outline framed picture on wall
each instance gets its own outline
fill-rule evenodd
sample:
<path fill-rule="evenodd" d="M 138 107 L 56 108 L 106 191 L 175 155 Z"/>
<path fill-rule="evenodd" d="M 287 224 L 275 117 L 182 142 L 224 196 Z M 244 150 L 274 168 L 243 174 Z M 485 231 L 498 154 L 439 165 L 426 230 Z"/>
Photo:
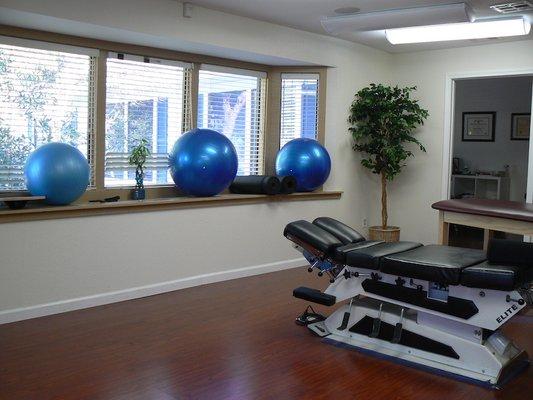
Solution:
<path fill-rule="evenodd" d="M 530 136 L 530 126 L 531 114 L 527 113 L 513 113 L 511 116 L 512 123 L 511 124 L 511 140 L 529 140 Z"/>
<path fill-rule="evenodd" d="M 494 142 L 495 138 L 495 132 L 496 112 L 463 112 L 462 141 L 481 142 Z"/>

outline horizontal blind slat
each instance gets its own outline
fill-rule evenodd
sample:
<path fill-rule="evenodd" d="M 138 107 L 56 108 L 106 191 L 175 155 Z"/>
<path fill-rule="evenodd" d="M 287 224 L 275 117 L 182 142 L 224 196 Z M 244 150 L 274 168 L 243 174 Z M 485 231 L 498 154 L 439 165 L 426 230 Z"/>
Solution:
<path fill-rule="evenodd" d="M 284 73 L 282 76 L 282 82 L 280 128 L 280 147 L 282 147 L 291 140 L 303 137 L 316 139 L 318 127 L 318 92 L 319 74 L 312 74 Z"/>
<path fill-rule="evenodd" d="M 147 140 L 151 153 L 145 165 L 144 184 L 148 186 L 172 183 L 168 169 L 168 152 L 182 133 L 186 70 L 185 63 L 171 62 L 167 64 L 157 63 L 148 63 L 131 58 L 125 60 L 109 57 L 107 61 L 106 133 L 105 186 L 135 186 L 135 166 L 129 165 L 129 155 L 134 146 L 143 138 Z"/>
<path fill-rule="evenodd" d="M 263 135 L 262 122 L 263 114 L 262 110 L 263 104 L 263 79 L 254 71 L 243 71 L 214 68 L 209 65 L 208 69 L 200 69 L 199 74 L 198 114 L 198 127 L 213 129 L 227 136 L 235 146 L 239 162 L 238 175 L 261 173 L 263 166 Z"/>

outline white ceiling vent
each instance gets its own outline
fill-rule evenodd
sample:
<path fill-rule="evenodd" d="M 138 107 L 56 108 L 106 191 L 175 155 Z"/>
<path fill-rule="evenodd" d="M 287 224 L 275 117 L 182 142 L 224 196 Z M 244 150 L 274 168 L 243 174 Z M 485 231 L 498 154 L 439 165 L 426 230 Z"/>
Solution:
<path fill-rule="evenodd" d="M 493 10 L 499 13 L 505 14 L 522 12 L 533 11 L 533 4 L 528 1 L 517 1 L 519 2 L 514 2 L 494 5 L 489 7 Z"/>

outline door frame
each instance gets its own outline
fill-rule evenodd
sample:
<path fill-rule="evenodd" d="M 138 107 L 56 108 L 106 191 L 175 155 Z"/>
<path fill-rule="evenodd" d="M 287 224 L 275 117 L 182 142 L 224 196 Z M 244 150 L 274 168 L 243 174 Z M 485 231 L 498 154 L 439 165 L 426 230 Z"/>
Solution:
<path fill-rule="evenodd" d="M 451 169 L 453 153 L 454 114 L 455 98 L 455 81 L 477 78 L 505 78 L 512 77 L 533 76 L 533 68 L 528 69 L 506 70 L 476 71 L 460 73 L 450 73 L 446 75 L 445 92 L 444 123 L 442 173 L 441 199 L 446 200 L 450 198 L 451 175 Z M 526 198 L 526 202 L 533 202 L 533 157 L 528 157 L 528 172 Z M 529 140 L 529 154 L 533 155 L 533 140 Z M 533 120 L 532 118 L 531 129 L 533 133 Z M 533 97 L 532 99 L 532 116 L 533 114 Z"/>

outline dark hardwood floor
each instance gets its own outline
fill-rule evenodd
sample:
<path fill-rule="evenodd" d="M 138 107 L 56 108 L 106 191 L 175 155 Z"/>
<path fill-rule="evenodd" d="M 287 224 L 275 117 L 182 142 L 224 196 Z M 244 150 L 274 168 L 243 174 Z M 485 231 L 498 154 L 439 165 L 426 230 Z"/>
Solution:
<path fill-rule="evenodd" d="M 0 400 L 95 399 L 161 400 L 182 399 L 359 399 L 469 399 L 526 399 L 533 394 L 533 367 L 501 391 L 494 391 L 442 377 L 322 343 L 305 329 L 293 323 L 295 316 L 303 310 L 307 303 L 291 298 L 292 289 L 299 285 L 325 287 L 328 281 L 306 273 L 304 268 L 286 271 L 183 290 L 161 295 L 0 326 Z M 515 317 L 506 328 L 507 333 L 520 345 L 533 354 L 532 316 Z"/>

